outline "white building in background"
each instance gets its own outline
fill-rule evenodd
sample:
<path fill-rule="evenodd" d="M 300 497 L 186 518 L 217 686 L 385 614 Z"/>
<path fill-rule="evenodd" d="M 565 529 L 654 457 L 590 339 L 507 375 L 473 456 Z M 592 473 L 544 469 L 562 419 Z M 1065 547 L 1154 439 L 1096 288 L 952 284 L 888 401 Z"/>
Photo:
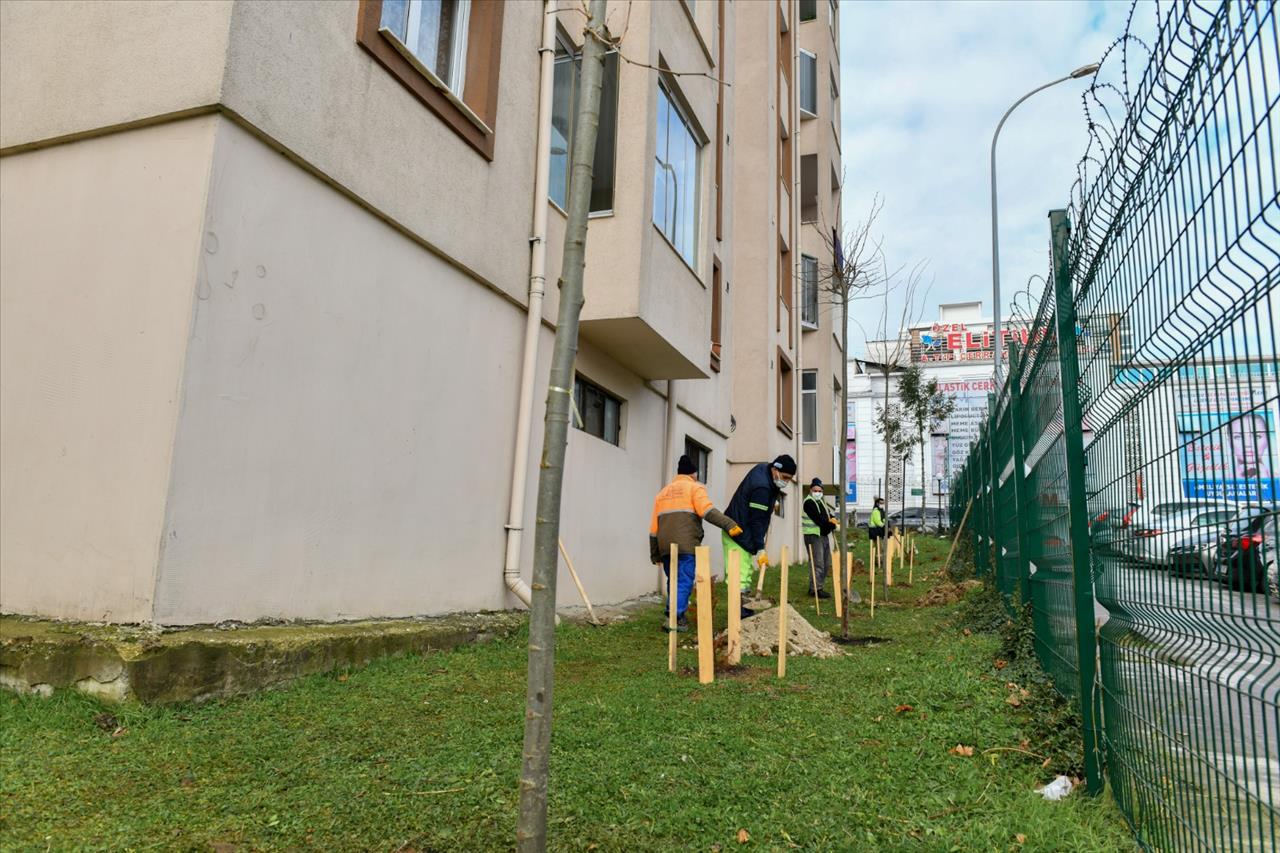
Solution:
<path fill-rule="evenodd" d="M 946 507 L 950 475 L 963 464 L 987 410 L 987 395 L 993 391 L 992 376 L 993 350 L 991 318 L 983 316 L 981 301 L 940 305 L 936 317 L 903 330 L 897 339 L 867 342 L 864 353 L 851 358 L 848 424 L 850 442 L 848 463 L 849 501 L 861 514 L 869 513 L 876 495 L 886 496 L 891 512 L 901 508 L 905 496 L 906 506 Z M 923 461 L 918 447 L 906 460 L 890 460 L 887 470 L 884 445 L 874 425 L 878 409 L 885 404 L 887 382 L 889 406 L 897 403 L 898 376 L 913 360 L 920 363 L 927 377 L 938 379 L 940 389 L 954 396 L 957 408 L 950 419 L 927 437 Z M 1005 326 L 1005 340 L 1023 335 L 1023 327 Z"/>

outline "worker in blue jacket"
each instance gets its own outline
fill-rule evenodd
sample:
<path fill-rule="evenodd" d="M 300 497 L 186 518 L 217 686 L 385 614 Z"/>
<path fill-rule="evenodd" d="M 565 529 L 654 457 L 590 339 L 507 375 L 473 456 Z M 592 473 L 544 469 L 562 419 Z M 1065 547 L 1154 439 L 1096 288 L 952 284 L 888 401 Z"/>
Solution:
<path fill-rule="evenodd" d="M 744 531 L 735 538 L 722 534 L 727 580 L 728 571 L 734 560 L 738 560 L 740 582 L 744 597 L 750 593 L 753 579 L 753 554 L 757 555 L 754 562 L 761 566 L 767 565 L 767 556 L 764 552 L 765 544 L 774 505 L 796 475 L 797 467 L 795 460 L 790 455 L 782 454 L 771 463 L 761 463 L 753 467 L 743 479 L 726 508 L 726 514 L 739 522 Z M 744 607 L 742 614 L 744 618 L 753 614 Z"/>

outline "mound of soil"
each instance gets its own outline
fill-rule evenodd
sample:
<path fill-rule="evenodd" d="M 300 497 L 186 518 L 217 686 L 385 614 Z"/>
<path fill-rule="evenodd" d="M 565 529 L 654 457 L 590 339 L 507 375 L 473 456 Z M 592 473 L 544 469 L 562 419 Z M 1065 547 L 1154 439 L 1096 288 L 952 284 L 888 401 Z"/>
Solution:
<path fill-rule="evenodd" d="M 830 635 L 815 628 L 793 607 L 788 605 L 787 627 L 788 631 L 788 641 L 787 650 L 789 655 L 805 655 L 826 658 L 842 655 L 843 651 L 832 639 Z M 742 654 L 756 656 L 775 656 L 778 650 L 779 608 L 773 607 L 741 621 Z M 725 631 L 716 637 L 717 648 L 724 645 Z"/>
<path fill-rule="evenodd" d="M 965 598 L 969 590 L 981 586 L 983 582 L 976 580 L 967 580 L 960 583 L 940 583 L 915 602 L 917 607 L 939 606 L 957 602 Z"/>

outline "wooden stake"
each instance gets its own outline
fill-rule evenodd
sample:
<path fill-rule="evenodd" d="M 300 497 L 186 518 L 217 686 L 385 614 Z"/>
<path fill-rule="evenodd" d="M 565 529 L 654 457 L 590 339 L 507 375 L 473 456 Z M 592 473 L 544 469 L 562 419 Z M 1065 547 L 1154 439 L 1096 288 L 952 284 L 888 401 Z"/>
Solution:
<path fill-rule="evenodd" d="M 711 602 L 710 551 L 708 546 L 699 546 L 695 549 L 696 567 L 698 640 L 699 682 L 705 684 L 714 681 L 713 618 L 713 607 Z"/>
<path fill-rule="evenodd" d="M 896 535 L 890 535 L 886 537 L 885 546 L 885 564 L 884 579 L 886 587 L 893 587 L 893 565 L 895 557 L 895 553 L 898 549 L 898 541 Z"/>
<path fill-rule="evenodd" d="M 590 620 L 592 624 L 597 625 L 601 624 L 597 619 L 586 592 L 580 579 L 566 550 L 562 540 L 558 540 L 559 550 L 564 559 L 569 572 L 587 608 Z"/>
<path fill-rule="evenodd" d="M 914 540 L 915 536 L 914 535 L 908 539 L 908 547 L 910 552 L 909 571 L 909 586 L 913 586 L 913 577 L 914 565 L 915 549 Z"/>
<path fill-rule="evenodd" d="M 783 545 L 781 550 L 780 569 L 779 620 L 779 644 L 777 677 L 785 678 L 788 634 L 787 629 L 788 589 L 788 571 L 789 553 L 787 545 Z"/>
<path fill-rule="evenodd" d="M 854 554 L 852 550 L 847 550 L 845 556 L 845 575 L 846 581 L 845 585 L 846 589 L 851 588 L 854 569 Z"/>
<path fill-rule="evenodd" d="M 953 537 L 953 541 L 941 574 L 946 576 L 959 539 L 971 510 L 973 502 L 972 497 L 966 505 L 965 512 L 959 525 Z"/>
<path fill-rule="evenodd" d="M 765 576 L 767 565 L 760 567 L 757 563 L 758 571 L 758 576 L 756 589 L 757 593 L 762 593 L 765 581 Z M 753 554 L 752 558 L 753 562 L 757 557 Z"/>
<path fill-rule="evenodd" d="M 841 583 L 842 567 L 845 562 L 846 552 L 837 550 L 834 556 L 838 559 L 831 568 L 830 566 L 833 583 L 835 614 L 836 618 L 843 618 L 843 591 Z"/>
<path fill-rule="evenodd" d="M 821 615 L 820 606 L 820 600 L 818 596 L 818 591 L 816 579 L 816 567 L 814 561 L 814 556 L 812 547 L 807 547 L 810 559 L 809 563 L 811 576 L 811 584 L 814 594 L 816 615 Z"/>
<path fill-rule="evenodd" d="M 875 605 L 876 583 L 876 567 L 877 563 L 873 560 L 870 564 L 869 568 L 870 590 L 870 616 L 874 619 Z"/>
<path fill-rule="evenodd" d="M 736 559 L 730 559 L 726 572 L 727 594 L 727 634 L 726 661 L 729 666 L 737 665 L 741 659 L 740 625 L 741 621 L 741 583 L 740 560 Z"/>
<path fill-rule="evenodd" d="M 905 553 L 905 545 L 906 537 L 904 533 L 900 533 L 897 541 L 898 559 L 898 568 L 899 576 L 904 567 Z M 889 578 L 892 579 L 892 574 Z"/>
<path fill-rule="evenodd" d="M 670 549 L 670 567 L 668 575 L 669 604 L 668 643 L 668 664 L 669 672 L 676 672 L 678 639 L 677 630 L 677 604 L 678 586 L 677 582 L 678 568 L 678 546 L 673 543 Z"/>

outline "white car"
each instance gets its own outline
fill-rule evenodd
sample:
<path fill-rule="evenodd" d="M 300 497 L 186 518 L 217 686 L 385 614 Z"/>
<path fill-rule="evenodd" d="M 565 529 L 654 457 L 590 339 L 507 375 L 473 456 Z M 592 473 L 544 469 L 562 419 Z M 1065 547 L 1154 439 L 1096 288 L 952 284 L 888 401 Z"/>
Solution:
<path fill-rule="evenodd" d="M 1132 521 L 1129 535 L 1122 541 L 1119 550 L 1138 562 L 1159 566 L 1168 566 L 1172 562 L 1170 553 L 1171 549 L 1203 537 L 1205 533 L 1234 519 L 1237 513 L 1236 505 L 1218 502 L 1187 501 L 1159 504 L 1147 515 L 1140 515 Z"/>

